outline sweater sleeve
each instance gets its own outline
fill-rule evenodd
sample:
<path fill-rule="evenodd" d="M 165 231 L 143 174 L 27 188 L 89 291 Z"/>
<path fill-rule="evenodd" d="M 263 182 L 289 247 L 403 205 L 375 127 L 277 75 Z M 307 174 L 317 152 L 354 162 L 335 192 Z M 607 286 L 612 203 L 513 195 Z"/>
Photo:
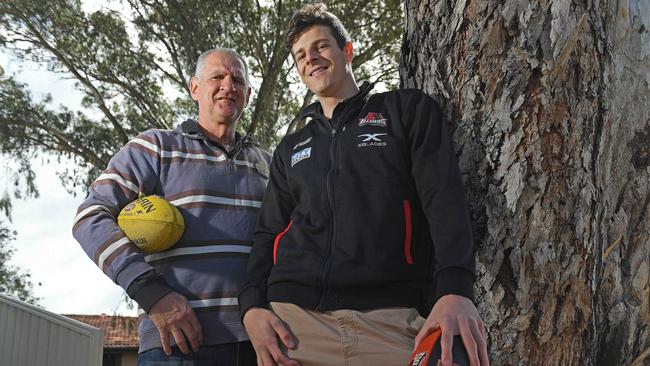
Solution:
<path fill-rule="evenodd" d="M 141 192 L 146 195 L 155 193 L 159 186 L 159 173 L 161 144 L 153 131 L 147 131 L 127 143 L 110 161 L 107 168 L 90 186 L 86 200 L 79 206 L 73 225 L 73 234 L 89 257 L 110 279 L 124 289 L 146 312 L 161 297 L 171 291 L 152 266 L 145 262 L 143 255 L 125 235 L 117 224 L 117 216 L 123 207 L 138 197 Z M 140 280 L 136 286 L 130 287 L 138 277 Z"/>
<path fill-rule="evenodd" d="M 468 206 L 448 124 L 445 120 L 437 103 L 427 95 L 418 90 L 407 90 L 402 96 L 403 121 L 410 144 L 410 151 L 412 162 L 411 171 L 419 198 L 430 228 L 431 237 L 435 247 L 436 266 L 434 275 L 435 283 L 436 300 L 442 296 L 449 294 L 461 295 L 473 299 L 473 289 L 475 270 L 472 233 Z"/>
<path fill-rule="evenodd" d="M 283 143 L 280 143 L 275 151 L 271 165 L 269 180 L 253 237 L 253 247 L 248 261 L 246 279 L 242 290 L 239 295 L 240 314 L 242 319 L 247 310 L 254 307 L 268 308 L 267 294 L 267 281 L 273 265 L 273 249 L 276 236 L 288 227 L 291 214 L 295 205 L 293 197 L 290 192 L 286 176 L 285 163 L 282 157 Z"/>

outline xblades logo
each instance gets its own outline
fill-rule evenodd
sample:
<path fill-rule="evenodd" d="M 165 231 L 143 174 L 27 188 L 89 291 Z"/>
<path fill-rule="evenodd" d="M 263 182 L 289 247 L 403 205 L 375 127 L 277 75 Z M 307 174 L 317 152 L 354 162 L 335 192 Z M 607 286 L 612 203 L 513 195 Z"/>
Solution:
<path fill-rule="evenodd" d="M 383 136 L 387 134 L 385 133 L 378 133 L 374 134 L 364 134 L 357 136 L 360 137 L 367 137 L 361 142 L 375 141 L 379 142 L 383 141 L 379 139 L 378 136 Z"/>
<path fill-rule="evenodd" d="M 379 136 L 384 136 L 388 134 L 384 133 L 377 133 L 373 134 L 367 133 L 369 134 L 362 134 L 357 136 L 363 140 L 358 144 L 358 148 L 374 146 L 377 147 L 383 147 L 387 146 L 387 142 L 381 140 Z"/>

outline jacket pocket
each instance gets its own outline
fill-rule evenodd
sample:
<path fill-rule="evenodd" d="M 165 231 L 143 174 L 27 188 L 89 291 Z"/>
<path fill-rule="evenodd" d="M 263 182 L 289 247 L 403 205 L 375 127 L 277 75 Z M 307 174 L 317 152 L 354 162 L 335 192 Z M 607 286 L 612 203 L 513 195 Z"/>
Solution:
<path fill-rule="evenodd" d="M 407 264 L 412 265 L 413 261 L 411 250 L 412 234 L 412 224 L 411 209 L 409 200 L 403 200 L 404 220 L 405 225 L 404 246 L 404 251 L 405 259 Z"/>
<path fill-rule="evenodd" d="M 273 250 L 273 262 L 275 266 L 277 259 L 277 252 L 280 240 L 286 233 L 290 228 L 292 225 L 292 221 L 290 221 L 286 228 L 280 233 L 276 236 L 274 243 Z"/>

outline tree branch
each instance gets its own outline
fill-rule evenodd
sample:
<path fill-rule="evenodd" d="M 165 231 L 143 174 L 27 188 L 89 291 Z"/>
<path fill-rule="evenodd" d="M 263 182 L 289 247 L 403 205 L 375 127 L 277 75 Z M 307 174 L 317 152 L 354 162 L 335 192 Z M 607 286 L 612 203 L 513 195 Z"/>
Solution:
<path fill-rule="evenodd" d="M 99 169 L 105 168 L 105 162 L 100 159 L 98 159 L 95 153 L 81 145 L 79 140 L 72 140 L 56 129 L 49 126 L 49 125 L 29 120 L 18 121 L 12 120 L 2 119 L 1 122 L 8 125 L 25 126 L 29 126 L 43 131 L 56 138 L 59 142 L 67 147 L 69 151 L 89 162 Z"/>
<path fill-rule="evenodd" d="M 106 105 L 100 93 L 92 83 L 90 80 L 81 75 L 79 71 L 75 68 L 73 64 L 65 55 L 60 52 L 53 46 L 47 42 L 43 36 L 34 26 L 29 19 L 20 14 L 18 16 L 25 24 L 38 41 L 30 40 L 30 43 L 40 45 L 50 52 L 55 55 L 60 62 L 67 67 L 70 72 L 85 86 L 94 98 L 100 109 L 106 116 L 118 133 L 124 145 L 129 140 L 128 136 L 118 121 Z"/>

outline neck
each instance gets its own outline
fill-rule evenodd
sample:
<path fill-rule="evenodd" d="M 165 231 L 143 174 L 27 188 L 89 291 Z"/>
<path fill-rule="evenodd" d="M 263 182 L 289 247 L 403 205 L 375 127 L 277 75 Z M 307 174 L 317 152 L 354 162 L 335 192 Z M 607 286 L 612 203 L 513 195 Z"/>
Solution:
<path fill-rule="evenodd" d="M 348 98 L 353 96 L 359 92 L 359 89 L 355 81 L 351 78 L 347 86 L 338 90 L 336 94 L 330 95 L 319 95 L 318 98 L 323 110 L 324 115 L 328 118 L 332 118 L 332 115 L 335 108 L 340 102 Z"/>
<path fill-rule="evenodd" d="M 236 123 L 231 124 L 221 123 L 206 123 L 202 122 L 201 118 L 199 117 L 198 125 L 207 137 L 211 140 L 225 146 L 228 145 L 233 145 L 235 142 L 235 137 Z"/>

